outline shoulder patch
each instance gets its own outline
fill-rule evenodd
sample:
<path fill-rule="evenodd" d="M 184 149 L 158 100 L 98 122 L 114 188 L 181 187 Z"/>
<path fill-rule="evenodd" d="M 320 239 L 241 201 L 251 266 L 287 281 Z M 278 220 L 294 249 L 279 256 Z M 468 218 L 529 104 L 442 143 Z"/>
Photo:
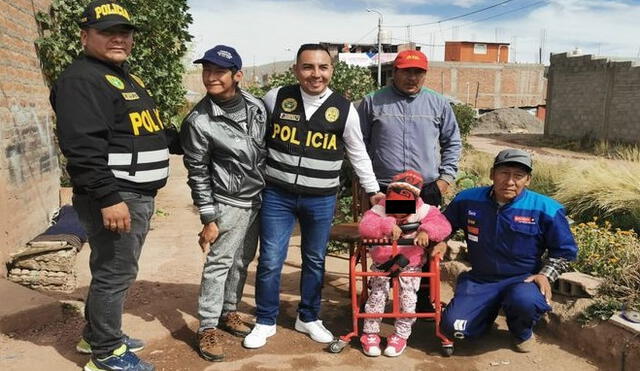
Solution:
<path fill-rule="evenodd" d="M 146 87 L 143 81 L 137 76 L 133 74 L 130 74 L 130 75 L 142 88 L 146 88 Z"/>
<path fill-rule="evenodd" d="M 105 75 L 106 80 L 113 86 L 120 90 L 124 90 L 125 86 L 124 82 L 119 78 L 115 76 L 107 74 L 108 75 Z"/>

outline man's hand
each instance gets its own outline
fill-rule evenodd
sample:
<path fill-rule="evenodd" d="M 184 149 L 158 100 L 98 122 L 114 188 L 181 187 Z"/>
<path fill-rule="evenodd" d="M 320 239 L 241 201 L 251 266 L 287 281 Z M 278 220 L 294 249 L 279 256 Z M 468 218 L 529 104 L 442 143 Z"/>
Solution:
<path fill-rule="evenodd" d="M 402 235 L 402 231 L 400 227 L 398 225 L 394 225 L 392 231 L 391 236 L 393 241 L 397 241 L 400 237 Z"/>
<path fill-rule="evenodd" d="M 446 252 L 447 248 L 447 243 L 445 242 L 440 242 L 436 244 L 435 245 L 431 250 L 430 255 L 432 258 L 439 254 L 440 254 L 441 259 L 443 257 Z"/>
<path fill-rule="evenodd" d="M 524 282 L 534 282 L 538 286 L 546 301 L 549 305 L 552 297 L 552 292 L 550 283 L 548 279 L 545 275 L 541 274 L 535 274 L 537 275 L 532 275 L 527 278 Z"/>
<path fill-rule="evenodd" d="M 104 228 L 110 231 L 117 233 L 129 233 L 131 229 L 131 219 L 128 207 L 125 202 L 120 202 L 120 203 L 110 206 L 101 209 L 101 213 L 103 218 L 103 222 Z"/>
<path fill-rule="evenodd" d="M 445 195 L 445 194 L 449 188 L 449 183 L 441 179 L 437 179 L 439 180 L 436 180 L 436 186 L 437 186 L 439 190 L 441 195 Z"/>
<path fill-rule="evenodd" d="M 201 248 L 203 253 L 207 253 L 208 249 L 212 243 L 214 243 L 218 237 L 219 231 L 216 222 L 211 222 L 205 225 L 204 224 L 202 231 L 198 234 L 199 238 L 199 244 Z"/>
<path fill-rule="evenodd" d="M 416 245 L 423 247 L 424 247 L 428 246 L 429 242 L 429 238 L 428 234 L 424 231 L 420 231 L 414 240 Z"/>
<path fill-rule="evenodd" d="M 377 193 L 371 196 L 370 197 L 369 199 L 371 206 L 377 205 L 379 202 L 385 198 L 385 194 L 380 192 L 377 192 Z"/>

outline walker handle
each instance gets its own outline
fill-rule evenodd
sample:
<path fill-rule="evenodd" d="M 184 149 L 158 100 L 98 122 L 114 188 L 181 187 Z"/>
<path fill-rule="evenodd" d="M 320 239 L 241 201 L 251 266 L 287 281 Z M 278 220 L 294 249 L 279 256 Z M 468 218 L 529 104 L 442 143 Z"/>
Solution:
<path fill-rule="evenodd" d="M 362 245 L 366 246 L 383 245 L 391 245 L 395 242 L 390 239 L 386 238 L 381 238 L 383 239 L 364 239 L 361 241 Z M 397 241 L 396 240 L 397 245 L 415 245 L 415 242 L 413 238 L 402 238 Z"/>

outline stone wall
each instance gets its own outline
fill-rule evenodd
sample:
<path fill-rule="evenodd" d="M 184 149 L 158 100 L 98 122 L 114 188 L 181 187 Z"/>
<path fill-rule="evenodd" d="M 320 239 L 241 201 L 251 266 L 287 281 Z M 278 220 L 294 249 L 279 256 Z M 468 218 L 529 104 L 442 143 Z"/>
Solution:
<path fill-rule="evenodd" d="M 49 90 L 42 75 L 34 44 L 39 32 L 34 18 L 36 11 L 47 11 L 51 0 L 0 0 L 0 204 L 0 275 L 6 274 L 5 263 L 9 254 L 46 229 L 52 214 L 59 207 L 59 168 L 53 131 L 53 114 L 48 101 Z"/>
<path fill-rule="evenodd" d="M 545 125 L 545 134 L 575 139 L 588 138 L 599 140 L 640 143 L 640 66 L 635 66 L 629 61 L 620 62 L 588 55 L 571 57 L 564 53 L 552 55 L 548 74 L 549 82 L 547 101 L 547 115 Z"/>

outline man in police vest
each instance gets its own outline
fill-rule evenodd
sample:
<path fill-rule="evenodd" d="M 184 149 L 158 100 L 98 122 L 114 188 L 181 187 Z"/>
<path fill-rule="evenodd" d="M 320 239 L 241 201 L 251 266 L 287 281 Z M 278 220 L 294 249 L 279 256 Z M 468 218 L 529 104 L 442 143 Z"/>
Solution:
<path fill-rule="evenodd" d="M 256 282 L 256 324 L 251 333 L 244 338 L 243 345 L 248 348 L 260 348 L 276 331 L 276 319 L 279 309 L 280 277 L 290 237 L 297 218 L 300 224 L 302 240 L 301 300 L 295 325 L 296 330 L 310 335 L 313 340 L 324 343 L 332 342 L 333 336 L 318 318 L 320 307 L 326 249 L 339 186 L 339 176 L 343 158 L 346 153 L 364 189 L 375 204 L 382 196 L 363 142 L 357 112 L 350 102 L 327 87 L 334 71 L 328 50 L 319 44 L 305 44 L 300 47 L 293 69 L 299 84 L 277 88 L 267 93 L 264 99 L 265 105 L 271 116 L 267 136 L 268 150 L 266 172 L 267 186 L 263 192 L 260 251 Z"/>
<path fill-rule="evenodd" d="M 92 354 L 91 359 L 85 366 L 84 370 L 153 370 L 154 366 L 141 360 L 133 353 L 143 348 L 143 341 L 127 337 L 121 330 L 123 304 L 127 290 L 134 281 L 138 272 L 138 261 L 154 209 L 154 197 L 159 189 L 165 185 L 169 169 L 169 155 L 165 130 L 158 108 L 142 80 L 130 73 L 126 61 L 132 50 L 134 26 L 126 9 L 112 1 L 101 0 L 91 2 L 84 11 L 80 21 L 81 37 L 84 53 L 63 72 L 52 89 L 50 100 L 57 117 L 57 133 L 61 149 L 67 160 L 67 169 L 73 185 L 73 204 L 88 234 L 91 249 L 90 266 L 92 277 L 85 308 L 86 325 L 81 339 L 76 348 L 79 352 Z"/>

